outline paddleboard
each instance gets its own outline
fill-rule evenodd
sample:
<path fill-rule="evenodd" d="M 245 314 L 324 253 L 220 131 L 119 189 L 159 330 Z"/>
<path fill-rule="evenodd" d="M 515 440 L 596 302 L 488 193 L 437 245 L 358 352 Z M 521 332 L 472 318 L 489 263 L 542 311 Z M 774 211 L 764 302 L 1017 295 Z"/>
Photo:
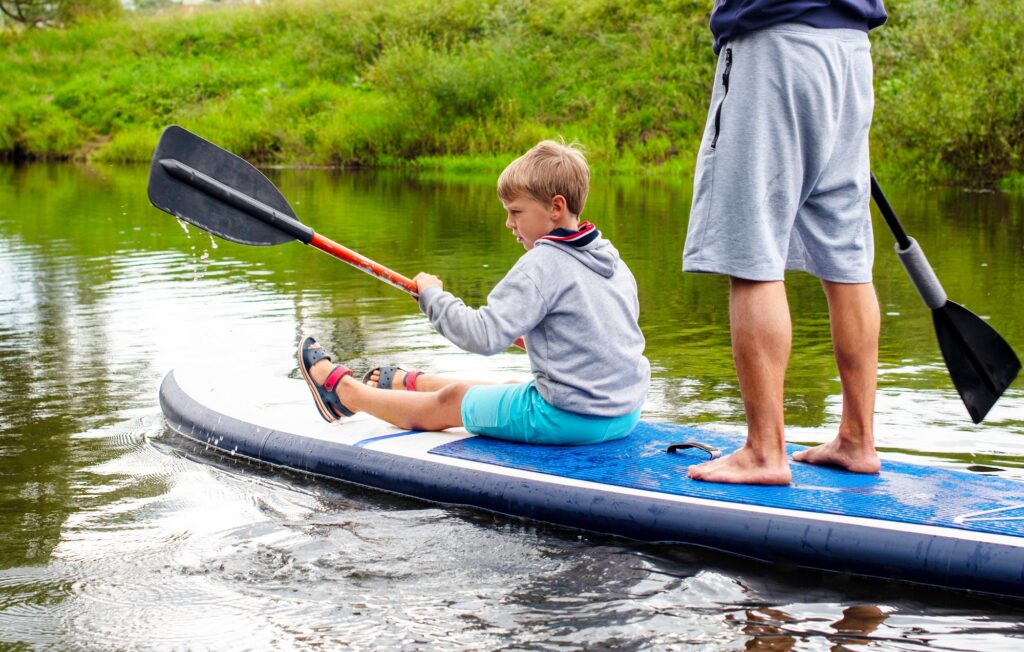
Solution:
<path fill-rule="evenodd" d="M 202 370 L 179 369 L 166 374 L 159 391 L 160 406 L 171 430 L 222 454 L 438 503 L 465 506 L 573 528 L 653 542 L 678 542 L 771 562 L 784 561 L 812 569 L 855 574 L 1014 597 L 1024 597 L 1024 482 L 885 459 L 878 475 L 864 475 L 794 463 L 791 487 L 709 484 L 686 479 L 687 467 L 708 458 L 698 449 L 666 453 L 668 446 L 693 439 L 720 448 L 725 455 L 743 445 L 742 437 L 682 425 L 642 422 L 629 437 L 618 441 L 579 447 L 518 444 L 470 435 L 460 428 L 441 432 L 406 431 L 364 414 L 332 423 L 321 420 L 303 380 L 252 376 L 218 377 Z M 803 447 L 788 445 L 790 453 Z"/>

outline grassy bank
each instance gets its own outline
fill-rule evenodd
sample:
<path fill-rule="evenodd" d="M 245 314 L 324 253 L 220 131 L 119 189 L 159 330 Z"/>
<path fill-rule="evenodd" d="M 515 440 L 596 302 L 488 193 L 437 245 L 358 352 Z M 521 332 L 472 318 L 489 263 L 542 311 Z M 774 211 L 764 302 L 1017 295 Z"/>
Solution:
<path fill-rule="evenodd" d="M 136 15 L 59 30 L 0 35 L 0 63 L 6 81 L 0 89 L 0 155 L 9 158 L 86 158 L 105 161 L 147 161 L 161 127 L 179 122 L 246 157 L 268 163 L 308 165 L 416 165 L 456 169 L 493 168 L 541 138 L 560 135 L 583 142 L 598 168 L 632 171 L 656 168 L 685 174 L 690 170 L 706 114 L 714 61 L 707 29 L 711 0 L 448 0 L 395 0 L 386 4 L 363 0 L 280 0 L 261 7 L 228 7 Z M 1016 17 L 1016 0 L 890 0 L 891 24 L 873 33 L 878 91 L 874 137 L 875 167 L 888 176 L 986 187 L 1022 171 L 1024 159 L 1024 68 L 1018 64 L 1024 27 Z"/>

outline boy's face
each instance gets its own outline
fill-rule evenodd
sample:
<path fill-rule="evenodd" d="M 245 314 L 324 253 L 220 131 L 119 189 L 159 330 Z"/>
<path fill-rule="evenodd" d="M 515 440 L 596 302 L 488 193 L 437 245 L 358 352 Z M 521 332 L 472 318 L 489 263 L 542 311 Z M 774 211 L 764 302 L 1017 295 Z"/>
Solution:
<path fill-rule="evenodd" d="M 521 194 L 509 201 L 501 200 L 507 214 L 505 226 L 512 230 L 518 242 L 522 243 L 526 250 L 532 249 L 536 241 L 549 233 L 555 228 L 559 212 L 555 204 L 544 204 L 528 196 Z"/>

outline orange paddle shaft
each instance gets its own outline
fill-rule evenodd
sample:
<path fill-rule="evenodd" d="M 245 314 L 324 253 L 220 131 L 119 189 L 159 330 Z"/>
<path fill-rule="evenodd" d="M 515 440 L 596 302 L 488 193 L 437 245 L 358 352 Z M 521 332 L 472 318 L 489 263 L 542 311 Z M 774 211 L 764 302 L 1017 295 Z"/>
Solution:
<path fill-rule="evenodd" d="M 341 260 L 364 272 L 377 278 L 405 292 L 415 299 L 419 296 L 416 284 L 410 279 L 354 251 L 319 234 L 314 233 L 309 244 L 332 256 Z M 526 349 L 524 341 L 521 336 L 513 344 L 522 350 Z"/>

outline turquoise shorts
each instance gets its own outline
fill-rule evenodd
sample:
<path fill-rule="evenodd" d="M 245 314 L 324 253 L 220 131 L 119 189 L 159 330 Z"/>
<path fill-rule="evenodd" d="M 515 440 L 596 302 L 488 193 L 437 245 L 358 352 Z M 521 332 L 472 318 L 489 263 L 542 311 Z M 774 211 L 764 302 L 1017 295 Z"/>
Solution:
<path fill-rule="evenodd" d="M 618 417 L 587 416 L 563 410 L 549 404 L 539 394 L 533 381 L 523 384 L 472 385 L 463 398 L 461 413 L 464 426 L 469 433 L 524 443 L 555 445 L 573 445 L 594 444 L 626 437 L 639 422 L 640 410 Z"/>

